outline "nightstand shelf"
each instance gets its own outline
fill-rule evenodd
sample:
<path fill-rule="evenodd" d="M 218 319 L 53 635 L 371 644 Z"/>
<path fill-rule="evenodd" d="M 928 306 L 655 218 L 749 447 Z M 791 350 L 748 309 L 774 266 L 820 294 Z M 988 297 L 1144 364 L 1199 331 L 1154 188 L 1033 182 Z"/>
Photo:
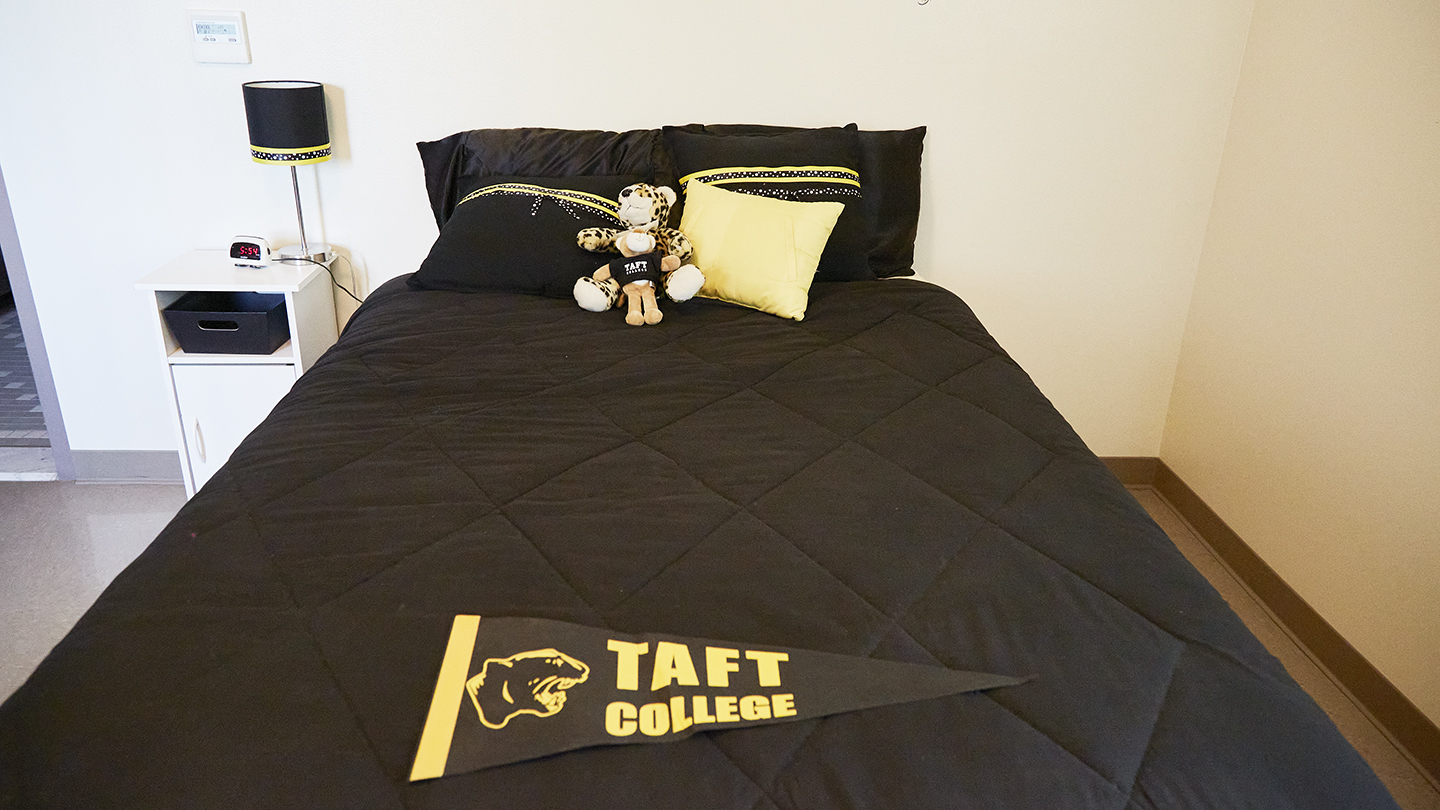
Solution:
<path fill-rule="evenodd" d="M 253 364 L 294 363 L 293 341 L 287 341 L 274 352 L 268 355 L 209 353 L 188 353 L 178 347 L 167 355 L 166 359 L 169 364 Z"/>
<path fill-rule="evenodd" d="M 136 282 L 135 288 L 150 293 L 148 306 L 159 342 L 157 354 L 164 364 L 173 424 L 177 431 L 187 495 L 192 495 L 222 466 L 242 440 L 258 425 L 301 375 L 338 339 L 334 302 L 329 275 L 323 267 L 311 264 L 279 264 L 257 269 L 235 267 L 224 250 L 190 251 Z M 164 318 L 163 310 L 188 292 L 254 292 L 283 294 L 290 339 L 270 354 L 197 353 L 182 351 Z"/>

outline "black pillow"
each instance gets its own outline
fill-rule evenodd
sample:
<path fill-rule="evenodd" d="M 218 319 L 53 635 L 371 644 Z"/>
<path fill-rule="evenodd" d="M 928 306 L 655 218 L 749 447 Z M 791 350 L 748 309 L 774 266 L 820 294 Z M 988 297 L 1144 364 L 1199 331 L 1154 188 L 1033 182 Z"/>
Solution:
<path fill-rule="evenodd" d="M 554 178 L 576 176 L 638 175 L 640 181 L 674 186 L 675 178 L 658 170 L 658 163 L 665 160 L 663 139 L 659 130 L 636 130 L 621 132 L 540 128 L 515 128 L 507 129 L 482 129 L 459 132 L 438 141 L 418 143 L 428 193 L 437 225 L 443 227 L 461 196 L 493 177 Z"/>
<path fill-rule="evenodd" d="M 846 204 L 838 220 L 818 264 L 814 281 L 845 281 L 874 279 L 868 263 L 868 243 L 860 183 L 860 147 L 855 124 L 845 127 L 725 134 L 696 130 L 692 127 L 665 127 L 664 134 L 682 189 L 689 182 L 706 182 L 728 190 L 803 202 L 831 201 Z"/>
<path fill-rule="evenodd" d="M 594 272 L 611 257 L 586 251 L 576 241 L 577 232 L 586 227 L 624 228 L 616 214 L 620 189 L 644 179 L 634 175 L 555 178 L 493 177 L 459 200 L 424 262 L 407 282 L 413 289 L 520 292 L 559 298 L 571 298 L 576 279 Z"/>
<path fill-rule="evenodd" d="M 869 237 L 867 255 L 871 271 L 878 277 L 904 276 L 913 275 L 914 247 L 919 220 L 921 160 L 926 127 L 922 126 L 904 130 L 858 130 L 861 160 L 862 208 Z M 680 128 L 685 131 L 729 135 L 772 134 L 805 131 L 801 128 L 760 125 L 706 125 L 693 124 Z"/>
<path fill-rule="evenodd" d="M 913 276 L 914 248 L 918 228 L 921 189 L 920 168 L 926 127 L 922 126 L 905 130 L 861 130 L 859 134 L 862 160 L 861 176 L 865 192 L 863 203 L 870 237 L 868 257 L 870 267 L 877 277 Z"/>

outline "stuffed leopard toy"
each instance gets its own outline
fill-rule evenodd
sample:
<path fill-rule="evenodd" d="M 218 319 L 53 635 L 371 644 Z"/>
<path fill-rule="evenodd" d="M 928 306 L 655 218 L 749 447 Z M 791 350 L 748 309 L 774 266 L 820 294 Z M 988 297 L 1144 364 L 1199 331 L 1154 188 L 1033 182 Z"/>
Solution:
<path fill-rule="evenodd" d="M 693 244 L 679 230 L 663 226 L 677 197 L 672 188 L 641 183 L 625 187 L 619 194 L 618 218 L 629 225 L 628 229 L 586 228 L 577 233 L 577 245 L 591 252 L 618 252 L 625 256 L 656 252 L 662 257 L 660 286 L 672 301 L 681 302 L 693 297 L 704 284 L 704 276 L 698 268 L 685 262 L 693 252 Z M 627 317 L 627 323 L 657 323 L 661 316 L 654 302 L 654 288 L 648 280 L 624 285 L 613 276 L 608 263 L 592 276 L 579 278 L 574 288 L 574 296 L 579 306 L 589 311 L 602 312 L 620 306 L 629 296 L 631 313 Z"/>

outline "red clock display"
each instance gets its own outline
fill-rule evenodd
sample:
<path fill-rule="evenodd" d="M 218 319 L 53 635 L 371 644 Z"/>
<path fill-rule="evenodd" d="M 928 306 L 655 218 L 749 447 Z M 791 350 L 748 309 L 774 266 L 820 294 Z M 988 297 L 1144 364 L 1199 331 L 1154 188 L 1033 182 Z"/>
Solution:
<path fill-rule="evenodd" d="M 261 256 L 261 251 L 259 245 L 252 243 L 236 242 L 231 245 L 230 252 L 231 259 L 242 259 L 259 260 Z"/>

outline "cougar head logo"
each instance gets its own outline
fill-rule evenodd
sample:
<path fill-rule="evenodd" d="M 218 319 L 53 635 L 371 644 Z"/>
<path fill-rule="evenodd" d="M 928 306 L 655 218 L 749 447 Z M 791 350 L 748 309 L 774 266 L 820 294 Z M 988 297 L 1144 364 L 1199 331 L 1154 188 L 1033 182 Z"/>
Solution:
<path fill-rule="evenodd" d="M 491 658 L 486 660 L 481 672 L 466 682 L 466 688 L 484 725 L 492 729 L 503 729 L 513 717 L 522 714 L 530 714 L 540 717 L 552 716 L 562 710 L 566 700 L 566 690 L 588 679 L 589 667 L 580 661 L 552 648 L 516 653 L 508 658 Z"/>

